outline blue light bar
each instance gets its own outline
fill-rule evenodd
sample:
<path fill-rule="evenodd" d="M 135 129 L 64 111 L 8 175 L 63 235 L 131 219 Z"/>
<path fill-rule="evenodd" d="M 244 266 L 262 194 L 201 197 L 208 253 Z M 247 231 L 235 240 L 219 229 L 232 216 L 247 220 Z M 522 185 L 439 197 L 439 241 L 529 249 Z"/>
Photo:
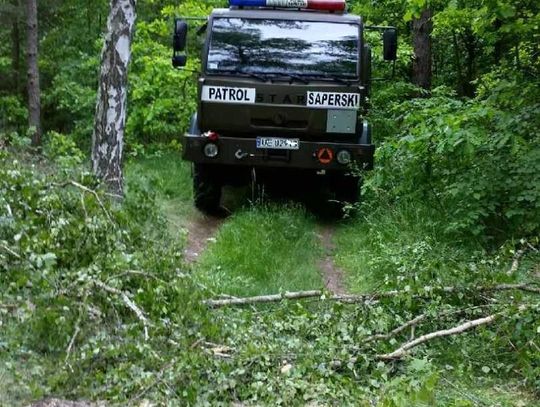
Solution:
<path fill-rule="evenodd" d="M 336 11 L 344 11 L 346 7 L 346 3 L 345 0 L 229 0 L 230 6 L 243 7 L 267 7 L 290 8 L 297 8 L 317 10 Z"/>
<path fill-rule="evenodd" d="M 230 0 L 230 6 L 235 6 L 244 7 L 242 6 L 251 7 L 266 7 L 266 0 Z"/>

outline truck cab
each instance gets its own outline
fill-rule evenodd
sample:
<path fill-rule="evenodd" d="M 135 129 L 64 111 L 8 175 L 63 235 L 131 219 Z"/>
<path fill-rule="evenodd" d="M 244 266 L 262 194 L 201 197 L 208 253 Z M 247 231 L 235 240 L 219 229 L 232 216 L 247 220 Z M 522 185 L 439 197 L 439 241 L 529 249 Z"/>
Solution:
<path fill-rule="evenodd" d="M 194 191 L 195 205 L 204 212 L 215 212 L 220 206 L 221 190 L 224 185 L 248 183 L 254 173 L 259 172 L 267 177 L 302 182 L 304 178 L 320 177 L 333 190 L 335 201 L 355 203 L 359 196 L 359 172 L 353 169 L 372 170 L 375 147 L 372 142 L 370 125 L 361 114 L 370 90 L 371 64 L 371 50 L 364 40 L 364 27 L 361 17 L 346 13 L 344 0 L 232 0 L 229 9 L 215 9 L 208 18 L 205 43 L 203 48 L 201 73 L 198 80 L 198 107 L 192 118 L 189 130 L 183 137 L 183 158 L 194 164 Z M 187 24 L 181 20 L 175 22 L 175 52 L 172 64 L 178 67 L 185 65 L 186 58 L 183 54 Z"/>

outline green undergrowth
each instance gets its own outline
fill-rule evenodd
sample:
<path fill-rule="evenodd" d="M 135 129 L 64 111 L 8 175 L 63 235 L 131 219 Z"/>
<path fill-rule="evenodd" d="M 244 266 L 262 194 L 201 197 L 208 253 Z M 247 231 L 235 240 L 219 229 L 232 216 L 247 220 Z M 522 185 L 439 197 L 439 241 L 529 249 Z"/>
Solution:
<path fill-rule="evenodd" d="M 73 399 L 97 399 L 124 402 L 141 391 L 147 377 L 158 371 L 174 356 L 183 355 L 177 365 L 189 364 L 192 356 L 181 353 L 200 337 L 211 337 L 218 332 L 201 303 L 202 292 L 185 271 L 182 241 L 170 237 L 166 220 L 161 214 L 158 195 L 169 193 L 165 184 L 159 188 L 152 188 L 158 177 L 128 175 L 125 198 L 121 203 L 113 201 L 87 171 L 60 157 L 47 153 L 47 157 L 15 151 L 0 151 L 0 379 L 0 405 L 17 406 L 52 395 Z"/>
<path fill-rule="evenodd" d="M 196 268 L 198 273 L 211 290 L 218 294 L 241 295 L 252 295 L 321 288 L 322 282 L 316 263 L 321 254 L 321 250 L 314 232 L 314 222 L 310 215 L 302 208 L 293 206 L 292 205 L 258 205 L 238 211 L 223 225 L 216 237 L 216 242 L 210 245 L 200 260 Z"/>
<path fill-rule="evenodd" d="M 139 184 L 153 191 L 156 195 L 156 202 L 161 212 L 167 218 L 169 230 L 173 236 L 183 235 L 190 217 L 194 215 L 194 210 L 192 202 L 192 191 L 191 168 L 190 164 L 182 160 L 180 151 L 159 151 L 131 159 L 128 163 L 126 170 L 126 178 L 133 184 Z"/>
<path fill-rule="evenodd" d="M 337 264 L 346 270 L 349 288 L 354 292 L 367 292 L 378 290 L 420 286 L 453 284 L 457 279 L 463 284 L 480 277 L 474 261 L 475 258 L 480 260 L 488 255 L 474 240 L 466 242 L 441 238 L 440 225 L 445 223 L 445 219 L 437 209 L 417 204 L 384 205 L 380 203 L 376 205 L 364 205 L 360 211 L 360 215 L 339 229 L 335 237 L 338 249 L 335 256 Z"/>
<path fill-rule="evenodd" d="M 127 195 L 122 204 L 110 200 L 93 177 L 61 156 L 48 159 L 13 152 L 0 154 L 0 368 L 0 405 L 17 406 L 51 396 L 74 400 L 105 400 L 114 405 L 144 405 L 146 399 L 158 405 L 324 405 L 400 407 L 419 406 L 516 406 L 535 406 L 540 374 L 537 340 L 538 311 L 530 294 L 507 292 L 489 299 L 468 291 L 443 296 L 435 287 L 451 279 L 432 282 L 433 290 L 426 286 L 438 256 L 460 265 L 452 277 L 463 283 L 521 280 L 538 261 L 538 255 L 525 254 L 516 277 L 503 279 L 498 271 L 506 266 L 512 256 L 510 247 L 501 249 L 500 259 L 491 254 L 484 263 L 477 246 L 466 247 L 451 256 L 451 244 L 436 243 L 436 230 L 420 223 L 422 213 L 381 209 L 337 229 L 337 253 L 340 265 L 352 275 L 351 265 L 374 257 L 364 275 L 369 284 L 351 283 L 359 289 L 377 289 L 373 282 L 389 273 L 387 288 L 404 288 L 404 295 L 361 304 L 344 304 L 317 299 L 239 308 L 208 309 L 201 300 L 226 294 L 238 296 L 322 288 L 317 262 L 323 254 L 316 234 L 317 222 L 302 208 L 291 205 L 257 205 L 237 210 L 225 223 L 196 266 L 184 265 L 182 240 L 175 238 L 164 204 L 180 202 L 176 216 L 188 223 L 190 214 L 189 169 L 171 154 L 141 157 L 127 166 Z M 409 329 L 383 341 L 368 341 L 370 335 L 387 333 L 422 312 L 429 317 L 416 328 L 416 336 L 496 312 L 504 312 L 506 317 L 493 326 L 421 346 L 401 362 L 384 362 L 377 356 L 392 351 L 411 337 Z M 414 243 L 423 236 L 432 248 L 414 252 Z M 126 297 L 143 313 L 147 322 L 130 307 Z M 519 310 L 519 305 L 529 301 L 531 309 Z M 395 253 L 388 264 L 384 252 Z M 393 266 L 401 271 L 392 278 Z"/>
<path fill-rule="evenodd" d="M 365 343 L 366 338 L 373 333 L 386 331 L 398 326 L 417 312 L 417 305 L 399 301 L 384 301 L 374 306 L 363 306 L 313 301 L 306 301 L 249 309 L 227 309 L 214 311 L 218 323 L 224 327 L 224 346 L 219 347 L 232 359 L 223 361 L 210 377 L 215 384 L 209 394 L 223 400 L 234 394 L 249 405 L 324 405 L 402 407 L 417 406 L 465 407 L 480 406 L 520 407 L 540 405 L 532 383 L 528 383 L 510 370 L 520 365 L 517 360 L 501 362 L 503 347 L 487 329 L 461 337 L 442 339 L 428 347 L 420 347 L 414 355 L 401 362 L 377 362 L 375 355 L 395 348 L 399 342 L 407 340 L 408 332 L 384 343 L 379 342 Z M 442 328 L 447 321 L 437 321 L 436 311 L 432 309 L 433 314 L 429 321 L 418 329 L 425 332 Z M 516 321 L 512 320 L 498 328 L 497 336 L 505 337 Z M 458 297 L 444 300 L 448 309 L 461 303 Z M 461 358 L 471 360 L 464 362 L 459 357 L 460 347 L 470 352 Z M 523 346 L 528 346 L 517 333 L 514 339 Z M 495 355 L 485 352 L 486 346 L 495 347 Z M 437 356 L 446 352 L 450 355 L 445 360 Z M 478 311 L 464 317 L 481 316 Z"/>
<path fill-rule="evenodd" d="M 492 314 L 497 302 L 510 306 L 535 300 L 537 296 L 516 292 L 492 296 L 465 290 L 456 297 L 436 294 L 438 288 L 447 286 L 470 287 L 517 283 L 539 284 L 540 280 L 539 268 L 540 256 L 535 249 L 539 241 L 531 236 L 528 241 L 508 241 L 502 246 L 490 249 L 474 238 L 458 240 L 440 232 L 444 224 L 448 222 L 438 209 L 424 204 L 409 204 L 404 200 L 390 205 L 380 201 L 377 205 L 363 204 L 359 216 L 337 230 L 335 238 L 337 249 L 335 256 L 336 264 L 344 270 L 350 291 L 357 293 L 382 292 L 390 290 L 399 290 L 404 293 L 404 301 L 395 302 L 395 313 L 412 306 L 412 315 L 431 314 L 436 319 L 425 327 L 420 326 L 414 333 L 415 337 L 437 330 L 450 328 L 462 322 Z M 419 348 L 414 353 L 417 357 L 429 351 L 431 367 L 441 373 L 433 392 L 440 405 L 489 406 L 535 406 L 540 404 L 535 390 L 540 382 L 539 355 L 537 346 L 538 312 L 512 322 L 497 323 L 489 328 L 481 328 L 463 335 L 434 340 L 428 348 Z M 454 312 L 472 307 L 477 309 L 477 313 L 461 316 L 458 320 L 441 318 L 446 307 Z M 509 273 L 516 251 L 520 248 L 526 253 L 520 259 L 516 269 Z M 424 299 L 414 297 L 431 293 Z M 463 403 L 453 404 L 457 397 Z M 516 339 L 522 346 L 514 345 Z"/>

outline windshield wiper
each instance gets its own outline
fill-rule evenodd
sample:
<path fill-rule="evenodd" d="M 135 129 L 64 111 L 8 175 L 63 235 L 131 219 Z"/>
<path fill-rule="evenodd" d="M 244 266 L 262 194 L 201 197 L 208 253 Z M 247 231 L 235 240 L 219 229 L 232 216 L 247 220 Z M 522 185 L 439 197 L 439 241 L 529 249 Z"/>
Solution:
<path fill-rule="evenodd" d="M 334 81 L 349 86 L 351 86 L 353 82 L 352 80 L 348 80 L 342 77 L 337 76 L 328 74 L 316 74 L 312 75 L 305 75 L 304 77 L 312 80 L 321 79 Z"/>
<path fill-rule="evenodd" d="M 309 79 L 301 75 L 291 73 L 279 72 L 267 72 L 269 73 L 265 73 L 265 75 L 289 77 L 291 79 L 291 83 L 294 80 L 307 84 L 309 83 Z"/>
<path fill-rule="evenodd" d="M 269 79 L 267 76 L 241 70 L 237 69 L 221 69 L 217 71 L 211 73 L 216 74 L 230 74 L 232 75 L 237 74 L 251 77 L 259 80 L 263 82 L 267 82 Z"/>

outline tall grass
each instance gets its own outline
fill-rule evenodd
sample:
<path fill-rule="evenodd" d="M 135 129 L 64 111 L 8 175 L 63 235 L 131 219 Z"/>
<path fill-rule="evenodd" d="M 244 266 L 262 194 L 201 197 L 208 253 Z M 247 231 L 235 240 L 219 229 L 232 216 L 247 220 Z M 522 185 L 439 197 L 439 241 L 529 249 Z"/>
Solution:
<path fill-rule="evenodd" d="M 321 252 L 316 236 L 313 219 L 302 208 L 285 205 L 264 205 L 242 210 L 234 214 L 221 229 L 214 244 L 210 246 L 204 254 L 197 268 L 200 276 L 215 292 L 235 295 L 252 295 L 294 290 L 318 289 L 322 287 L 322 281 L 316 264 Z"/>

